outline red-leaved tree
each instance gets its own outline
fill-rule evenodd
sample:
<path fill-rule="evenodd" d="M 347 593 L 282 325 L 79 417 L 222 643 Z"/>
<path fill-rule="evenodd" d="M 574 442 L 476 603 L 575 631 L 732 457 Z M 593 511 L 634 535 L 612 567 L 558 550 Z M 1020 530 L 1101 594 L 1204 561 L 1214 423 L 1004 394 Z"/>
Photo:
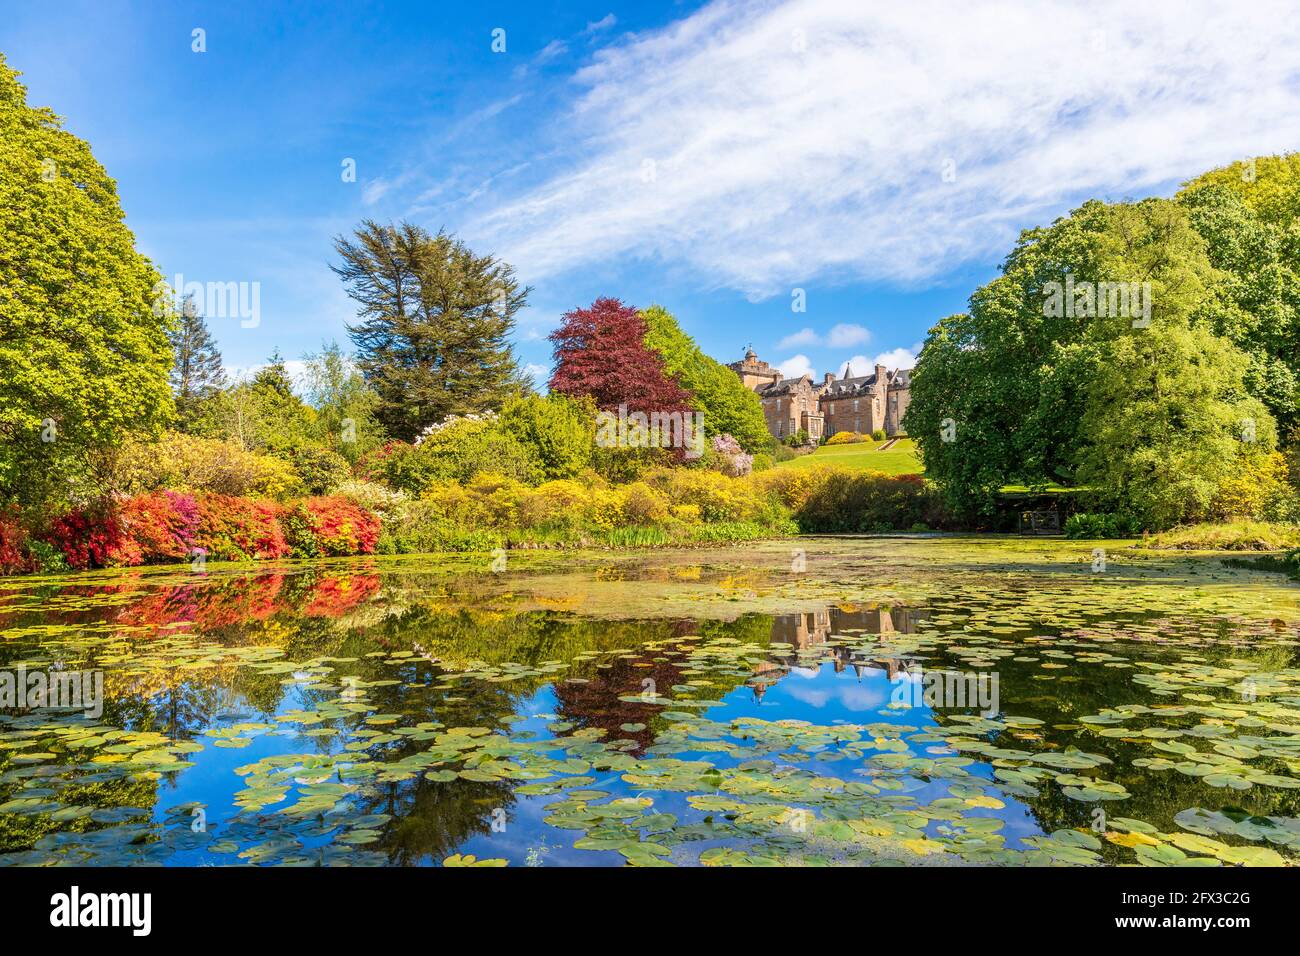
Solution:
<path fill-rule="evenodd" d="M 647 326 L 637 310 L 613 298 L 598 298 L 589 309 L 574 309 L 563 316 L 561 326 L 550 335 L 556 366 L 549 383 L 549 390 L 576 397 L 591 396 L 600 410 L 615 410 L 624 403 L 630 412 L 667 412 L 688 410 L 693 396 L 665 373 L 662 357 L 643 343 Z"/>

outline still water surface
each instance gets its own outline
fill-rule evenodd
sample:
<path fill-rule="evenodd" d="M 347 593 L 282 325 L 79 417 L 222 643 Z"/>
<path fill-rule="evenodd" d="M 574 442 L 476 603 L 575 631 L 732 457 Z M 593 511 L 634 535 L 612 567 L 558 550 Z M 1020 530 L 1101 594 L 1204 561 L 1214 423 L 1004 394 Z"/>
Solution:
<path fill-rule="evenodd" d="M 491 573 L 488 558 L 367 559 L 211 569 L 205 576 L 164 569 L 0 582 L 0 670 L 100 672 L 103 712 L 9 709 L 0 713 L 0 861 L 10 864 L 342 865 L 985 864 L 1284 865 L 1300 858 L 1300 678 L 1297 662 L 1298 587 L 1263 573 L 1227 570 L 1216 558 L 1144 554 L 1115 543 L 1103 574 L 1092 572 L 1092 544 L 977 538 L 809 540 L 719 551 L 512 556 L 505 573 Z"/>

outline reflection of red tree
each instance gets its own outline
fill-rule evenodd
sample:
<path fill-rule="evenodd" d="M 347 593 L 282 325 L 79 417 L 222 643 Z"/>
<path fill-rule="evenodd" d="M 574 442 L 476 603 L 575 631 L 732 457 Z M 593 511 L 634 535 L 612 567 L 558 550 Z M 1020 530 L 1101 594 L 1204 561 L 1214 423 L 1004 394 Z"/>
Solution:
<path fill-rule="evenodd" d="M 555 686 L 559 715 L 584 727 L 601 727 L 607 731 L 606 740 L 631 739 L 638 743 L 635 752 L 640 753 L 654 742 L 654 718 L 666 707 L 619 700 L 621 696 L 640 695 L 648 688 L 642 681 L 653 680 L 653 688 L 661 695 L 672 696 L 671 686 L 685 682 L 679 664 L 667 660 L 649 661 L 650 667 L 633 666 L 638 662 L 616 658 L 609 668 L 594 671 L 587 683 L 570 683 L 560 680 Z M 647 726 L 641 731 L 623 731 L 621 724 L 639 723 Z"/>
<path fill-rule="evenodd" d="M 118 616 L 118 621 L 129 625 L 159 627 L 179 622 L 191 622 L 206 630 L 248 621 L 265 619 L 285 608 L 281 595 L 285 580 L 284 574 L 275 573 L 226 581 L 201 584 L 189 584 L 152 591 L 123 609 Z"/>
<path fill-rule="evenodd" d="M 380 577 L 376 574 L 357 574 L 346 576 L 325 576 L 316 582 L 308 602 L 301 610 L 305 617 L 338 617 L 351 610 L 374 594 L 380 588 Z"/>

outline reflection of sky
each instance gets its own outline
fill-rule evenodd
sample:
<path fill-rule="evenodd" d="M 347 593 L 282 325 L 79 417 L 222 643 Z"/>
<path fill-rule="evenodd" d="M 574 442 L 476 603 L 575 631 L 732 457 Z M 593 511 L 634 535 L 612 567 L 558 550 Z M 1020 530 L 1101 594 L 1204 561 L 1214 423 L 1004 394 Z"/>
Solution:
<path fill-rule="evenodd" d="M 905 707 L 889 706 L 897 683 L 889 680 L 885 670 L 867 666 L 860 675 L 851 669 L 837 671 L 829 661 L 815 668 L 799 667 L 766 688 L 761 700 L 750 686 L 739 685 L 702 716 L 721 723 L 745 717 L 800 720 L 819 725 L 880 723 L 912 728 L 904 734 L 931 732 L 936 726 L 935 714 L 929 706 Z M 204 738 L 205 751 L 192 757 L 196 765 L 161 783 L 154 819 L 162 821 L 168 808 L 192 801 L 206 804 L 208 826 L 215 842 L 222 839 L 223 824 L 237 812 L 233 794 L 245 784 L 235 770 L 271 755 L 316 752 L 319 741 L 285 729 L 257 734 L 246 748 L 212 747 L 212 738 Z M 586 832 L 551 827 L 545 823 L 548 805 L 565 798 L 560 795 L 518 795 L 504 809 L 505 829 L 470 836 L 457 850 L 483 858 L 505 858 L 513 865 L 623 865 L 623 857 L 615 851 L 576 850 L 572 844 Z M 672 812 L 681 824 L 698 820 L 704 815 L 689 805 L 686 792 L 636 790 L 623 781 L 619 772 L 590 770 L 594 782 L 583 788 L 606 791 L 611 797 L 650 796 L 655 802 L 650 812 Z M 546 685 L 519 703 L 513 732 L 538 741 L 555 736 L 548 727 L 561 706 L 552 685 Z M 1004 820 L 1003 834 L 1009 846 L 1018 846 L 1018 838 L 1042 832 L 1026 807 L 1013 797 L 999 795 L 1008 804 L 1003 810 L 969 809 L 964 815 L 995 815 Z M 864 780 L 862 760 L 823 761 L 810 754 L 800 768 L 846 780 Z M 236 855 L 189 849 L 171 854 L 168 865 L 194 865 L 243 862 Z M 946 795 L 950 781 L 907 780 L 903 790 L 921 806 Z M 671 755 L 680 759 L 705 759 L 720 767 L 732 766 L 752 758 L 713 752 L 685 751 Z M 928 757 L 954 755 L 933 741 L 910 744 L 913 754 Z M 307 705 L 300 690 L 291 688 L 278 709 L 282 713 Z M 992 782 L 992 766 L 976 759 L 966 769 Z M 235 713 L 222 720 L 217 726 L 259 719 L 251 713 Z M 687 845 L 689 859 L 718 842 L 698 842 Z M 299 838 L 307 847 L 319 846 L 329 838 Z M 334 738 L 327 749 L 337 753 L 345 739 Z M 267 807 L 262 813 L 273 814 L 293 800 Z M 483 807 L 483 818 L 490 821 L 495 807 Z M 188 816 L 178 825 L 189 826 Z"/>

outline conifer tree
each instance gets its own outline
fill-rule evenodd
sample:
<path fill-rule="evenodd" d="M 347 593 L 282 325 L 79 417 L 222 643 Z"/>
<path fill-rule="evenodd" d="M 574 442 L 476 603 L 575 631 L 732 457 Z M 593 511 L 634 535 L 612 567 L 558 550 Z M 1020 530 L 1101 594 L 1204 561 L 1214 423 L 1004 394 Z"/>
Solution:
<path fill-rule="evenodd" d="M 203 317 L 198 311 L 191 297 L 187 296 L 182 302 L 176 326 L 170 333 L 174 362 L 170 379 L 175 400 L 178 423 L 183 431 L 192 426 L 203 403 L 217 393 L 224 384 L 224 372 L 221 355 Z"/>
<path fill-rule="evenodd" d="M 367 220 L 349 238 L 337 237 L 334 246 L 342 262 L 333 268 L 344 283 L 348 295 L 358 303 L 359 324 L 349 326 L 360 369 L 378 397 L 374 414 L 393 437 L 410 441 L 426 426 L 451 415 L 498 409 L 505 400 L 527 390 L 508 339 L 519 310 L 525 306 L 530 289 L 520 286 L 511 266 L 489 255 L 477 255 L 455 237 L 441 231 L 436 236 L 409 222 L 386 226 Z"/>

